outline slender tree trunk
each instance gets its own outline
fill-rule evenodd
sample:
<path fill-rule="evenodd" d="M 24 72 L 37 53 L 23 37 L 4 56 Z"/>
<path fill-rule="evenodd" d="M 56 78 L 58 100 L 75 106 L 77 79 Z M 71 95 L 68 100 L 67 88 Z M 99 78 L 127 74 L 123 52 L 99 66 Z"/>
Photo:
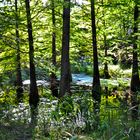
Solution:
<path fill-rule="evenodd" d="M 16 87 L 17 97 L 17 101 L 20 102 L 22 101 L 23 92 L 23 88 L 22 85 L 23 87 L 22 81 L 21 70 L 20 55 L 20 51 L 19 38 L 19 34 L 18 21 L 19 23 L 18 16 L 18 11 L 17 0 L 15 0 L 15 18 L 16 24 L 15 22 L 16 30 L 16 50 L 17 48 L 16 57 L 16 73 L 17 71 L 16 76 Z"/>
<path fill-rule="evenodd" d="M 104 77 L 105 79 L 109 79 L 110 77 L 108 69 L 108 64 L 109 63 L 105 62 L 104 67 Z M 108 49 L 106 40 L 106 36 L 104 32 L 104 46 L 105 54 L 105 58 L 107 58 L 108 54 Z M 108 105 L 108 86 L 105 86 L 106 102 L 106 105 Z M 104 22 L 104 28 L 105 26 L 105 20 Z"/>
<path fill-rule="evenodd" d="M 54 0 L 52 0 L 52 24 L 53 28 L 52 37 L 52 62 L 54 66 L 55 68 L 56 66 L 56 31 L 55 33 L 56 28 L 55 19 L 55 9 Z"/>
<path fill-rule="evenodd" d="M 51 73 L 50 78 L 50 88 L 52 95 L 58 98 L 58 83 L 56 73 L 56 30 L 55 32 L 56 28 L 56 25 L 55 20 L 56 22 L 55 17 L 55 5 L 54 0 L 50 1 L 53 3 L 51 3 L 52 11 L 52 25 L 53 29 L 52 34 L 52 63 L 54 67 L 54 68 Z"/>
<path fill-rule="evenodd" d="M 61 61 L 61 73 L 60 88 L 60 97 L 64 96 L 66 93 L 70 93 L 70 81 L 71 79 L 70 74 L 71 76 L 70 72 L 70 68 L 69 55 L 69 49 L 70 33 L 70 0 L 64 0 L 63 15 L 63 28 L 62 43 Z"/>
<path fill-rule="evenodd" d="M 106 34 L 104 30 L 103 34 L 104 40 L 103 39 L 104 43 L 104 48 L 105 58 L 107 58 L 108 54 L 108 50 L 107 43 Z M 109 63 L 105 62 L 104 67 L 104 78 L 107 79 L 111 76 L 109 76 L 108 68 L 108 64 Z M 104 18 L 103 21 L 103 25 L 105 31 L 106 25 L 105 19 Z M 102 6 L 104 3 L 104 1 L 102 0 Z M 103 12 L 103 18 L 104 16 L 104 10 Z"/>
<path fill-rule="evenodd" d="M 108 64 L 109 63 L 105 62 L 104 67 L 104 77 L 105 79 L 109 79 L 110 77 L 108 70 Z M 108 55 L 107 50 L 108 50 L 106 40 L 106 36 L 104 33 L 104 45 L 105 53 L 105 57 L 106 59 Z M 106 102 L 106 105 L 108 105 L 108 86 L 105 86 Z M 104 25 L 105 25 L 105 24 L 104 23 Z"/>
<path fill-rule="evenodd" d="M 135 1 L 134 14 L 134 31 L 133 46 L 133 59 L 132 70 L 131 85 L 131 96 L 132 94 L 131 98 L 132 110 L 132 118 L 133 120 L 137 120 L 138 118 L 138 108 L 137 93 L 140 89 L 140 82 L 139 78 L 138 65 L 138 59 L 137 48 L 137 44 L 138 36 L 135 34 L 138 33 L 138 21 L 139 13 L 138 8 L 137 1 Z"/>
<path fill-rule="evenodd" d="M 103 17 L 103 25 L 104 29 L 103 34 L 104 41 L 103 39 L 104 45 L 103 43 L 104 47 L 104 53 L 106 59 L 108 55 L 108 51 L 107 42 L 105 28 L 106 30 L 106 23 L 104 18 L 105 14 L 104 16 L 104 10 L 102 11 Z M 104 67 L 104 78 L 106 79 L 110 78 L 110 77 L 108 69 L 108 64 L 105 60 Z M 108 86 L 105 86 L 106 102 L 106 105 L 108 105 Z M 102 0 L 102 6 L 104 4 L 104 0 Z"/>
<path fill-rule="evenodd" d="M 99 113 L 100 109 L 101 95 L 100 77 L 99 74 L 98 59 L 97 48 L 96 33 L 96 29 L 95 14 L 95 0 L 91 0 L 91 12 L 92 28 L 92 38 L 93 44 L 92 42 L 93 50 L 93 80 L 92 91 L 92 95 L 94 102 L 94 111 L 96 118 L 96 123 L 94 127 L 96 128 L 99 122 Z"/>
<path fill-rule="evenodd" d="M 36 77 L 35 71 L 34 58 L 34 48 L 33 43 L 32 28 L 31 16 L 30 11 L 30 4 L 29 0 L 25 0 L 26 7 L 27 21 L 28 36 L 29 46 L 29 53 L 30 69 L 30 93 L 29 102 L 31 109 L 31 114 L 32 120 L 33 122 L 36 116 L 36 111 L 39 101 L 38 88 L 37 90 Z"/>
<path fill-rule="evenodd" d="M 105 79 L 109 79 L 110 77 L 108 70 L 108 64 L 109 63 L 105 62 L 104 67 L 104 77 Z M 108 49 L 106 41 L 106 35 L 104 35 L 104 46 L 105 54 L 105 58 L 107 58 L 108 54 Z"/>

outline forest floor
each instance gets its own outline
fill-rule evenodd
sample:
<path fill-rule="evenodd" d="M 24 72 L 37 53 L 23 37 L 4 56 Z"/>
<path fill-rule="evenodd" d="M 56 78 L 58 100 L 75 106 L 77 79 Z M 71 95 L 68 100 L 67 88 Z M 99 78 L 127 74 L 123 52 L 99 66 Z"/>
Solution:
<path fill-rule="evenodd" d="M 34 130 L 31 130 L 30 125 L 30 112 L 28 104 L 21 104 L 18 106 L 11 106 L 6 110 L 3 111 L 3 116 L 0 122 L 0 140 L 29 140 L 33 139 L 38 140 L 74 140 L 110 140 L 111 138 L 114 140 L 120 140 L 124 138 L 127 140 L 131 140 L 134 138 L 132 134 L 136 134 L 136 140 L 139 140 L 140 136 L 140 121 L 135 122 L 135 123 L 131 121 L 131 116 L 130 107 L 126 108 L 119 103 L 116 98 L 111 96 L 108 100 L 108 104 L 106 105 L 104 96 L 103 98 L 102 96 L 101 111 L 100 115 L 101 123 L 99 130 L 94 132 L 87 133 L 88 131 L 87 129 L 85 132 L 86 124 L 94 122 L 94 118 L 92 112 L 90 112 L 91 108 L 90 109 L 91 103 L 90 98 L 87 93 L 82 99 L 80 98 L 74 99 L 75 105 L 74 103 L 75 108 L 69 116 L 66 115 L 61 112 L 57 112 L 58 102 L 55 98 L 50 99 L 42 98 L 40 99 L 40 103 L 38 113 L 38 124 Z M 79 111 L 79 104 L 82 110 L 76 115 L 76 119 L 74 119 L 72 114 L 75 113 L 76 107 Z"/>
<path fill-rule="evenodd" d="M 28 94 L 25 93 L 25 102 L 18 105 L 8 103 L 9 98 L 5 100 L 7 104 L 4 102 L 5 105 L 0 109 L 0 140 L 32 140 L 30 139 L 40 140 L 72 140 L 120 140 L 124 139 L 129 140 L 134 140 L 132 139 L 139 140 L 140 138 L 140 121 L 133 122 L 131 119 L 131 107 L 128 101 L 128 106 L 125 106 L 124 102 L 122 102 L 122 96 L 119 101 L 114 95 L 109 96 L 107 100 L 104 94 L 102 98 L 100 114 L 101 123 L 98 130 L 94 132 L 94 131 L 87 133 L 88 130 L 87 127 L 94 122 L 94 115 L 92 111 L 93 109 L 93 103 L 90 89 L 82 89 L 76 87 L 76 93 L 72 95 L 71 99 L 65 99 L 61 106 L 58 106 L 58 100 L 52 96 L 48 88 L 43 88 L 43 95 L 41 95 L 38 113 L 38 124 L 34 130 L 31 130 L 30 125 L 30 109 L 28 103 Z M 130 78 L 119 78 L 114 80 L 110 79 L 101 79 L 102 86 L 108 85 L 112 88 L 117 87 L 123 87 L 119 93 L 125 93 L 125 87 L 129 86 L 130 82 Z M 91 88 L 92 82 L 92 77 L 84 74 L 72 74 L 73 81 L 77 86 L 84 85 Z M 71 112 L 68 116 L 63 112 L 65 112 L 64 106 L 69 109 L 72 107 Z M 49 85 L 47 81 L 38 81 L 39 86 L 45 82 L 45 87 Z M 26 84 L 28 87 L 28 80 Z M 73 105 L 70 104 L 72 100 Z"/>
<path fill-rule="evenodd" d="M 0 136 L 1 140 L 30 140 L 32 139 L 32 135 L 31 134 L 33 133 L 31 133 L 28 125 L 22 124 L 15 122 L 9 122 L 11 123 L 0 124 Z"/>

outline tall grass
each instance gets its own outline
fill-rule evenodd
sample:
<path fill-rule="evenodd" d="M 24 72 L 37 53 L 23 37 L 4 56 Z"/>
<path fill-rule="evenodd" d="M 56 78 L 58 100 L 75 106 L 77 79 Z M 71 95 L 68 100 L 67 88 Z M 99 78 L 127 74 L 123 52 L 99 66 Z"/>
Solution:
<path fill-rule="evenodd" d="M 93 111 L 93 103 L 92 98 L 90 92 L 78 92 L 72 95 L 72 97 L 66 97 L 61 101 L 59 101 L 55 98 L 48 94 L 45 98 L 41 98 L 40 103 L 38 107 L 39 108 L 38 117 L 38 121 L 36 126 L 32 132 L 30 125 L 30 110 L 28 104 L 22 104 L 18 105 L 13 104 L 6 106 L 6 104 L 1 107 L 0 114 L 1 117 L 0 122 L 0 140 L 20 140 L 24 139 L 26 140 L 30 139 L 41 140 L 65 140 L 63 139 L 72 140 L 114 140 L 140 140 L 140 120 L 135 121 L 135 122 L 131 120 L 131 108 L 129 105 L 125 105 L 124 102 L 120 102 L 116 97 L 110 96 L 108 99 L 108 104 L 106 104 L 106 98 L 102 95 L 102 99 L 100 111 L 100 126 L 96 130 L 92 127 L 96 120 Z"/>

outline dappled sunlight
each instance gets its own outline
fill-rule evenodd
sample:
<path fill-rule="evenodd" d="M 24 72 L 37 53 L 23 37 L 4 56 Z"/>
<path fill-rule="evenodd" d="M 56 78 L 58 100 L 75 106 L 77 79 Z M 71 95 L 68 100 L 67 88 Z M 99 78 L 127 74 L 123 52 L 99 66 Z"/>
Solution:
<path fill-rule="evenodd" d="M 140 140 L 140 71 L 139 60 L 140 56 L 139 49 L 139 24 L 140 20 L 139 16 L 140 4 L 137 0 L 44 0 L 27 0 L 23 1 L 17 0 L 0 0 L 0 140 Z"/>

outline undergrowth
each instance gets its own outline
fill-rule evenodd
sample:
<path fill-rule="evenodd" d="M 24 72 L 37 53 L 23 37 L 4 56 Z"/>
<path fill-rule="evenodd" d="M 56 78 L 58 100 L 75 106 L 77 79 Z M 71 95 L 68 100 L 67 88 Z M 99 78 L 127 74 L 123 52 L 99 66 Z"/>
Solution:
<path fill-rule="evenodd" d="M 65 97 L 61 101 L 51 96 L 47 90 L 47 96 L 40 98 L 40 103 L 38 107 L 37 125 L 33 128 L 30 127 L 30 110 L 29 106 L 27 102 L 16 105 L 13 99 L 8 105 L 2 101 L 1 105 L 0 114 L 1 119 L 0 120 L 0 140 L 28 140 L 32 139 L 39 140 L 95 140 L 140 140 L 140 120 L 132 121 L 131 116 L 131 106 L 123 104 L 125 103 L 120 101 L 114 96 L 109 96 L 107 100 L 103 95 L 100 110 L 100 122 L 98 128 L 94 129 L 94 124 L 96 120 L 93 111 L 93 101 L 90 92 L 86 92 L 81 93 L 80 91 L 74 94 L 70 97 Z M 11 100 L 8 97 L 5 101 Z"/>

